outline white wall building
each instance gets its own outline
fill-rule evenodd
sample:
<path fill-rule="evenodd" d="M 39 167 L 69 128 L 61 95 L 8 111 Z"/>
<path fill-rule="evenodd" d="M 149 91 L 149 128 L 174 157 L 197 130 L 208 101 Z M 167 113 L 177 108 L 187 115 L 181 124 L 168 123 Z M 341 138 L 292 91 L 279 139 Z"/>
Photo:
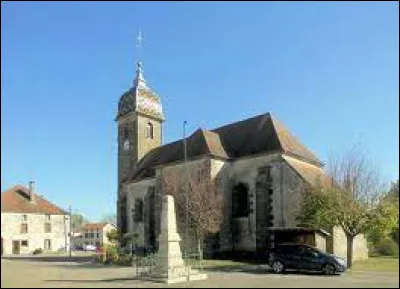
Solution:
<path fill-rule="evenodd" d="M 70 221 L 68 213 L 35 193 L 35 189 L 34 182 L 30 182 L 29 189 L 21 185 L 17 185 L 6 191 L 1 194 L 1 255 L 18 254 L 30 254 L 36 249 L 41 249 L 45 251 L 57 251 L 65 249 L 69 244 Z"/>
<path fill-rule="evenodd" d="M 97 247 L 100 247 L 106 244 L 110 243 L 107 236 L 107 233 L 115 229 L 116 229 L 116 225 L 109 223 L 103 222 L 98 223 L 89 223 L 84 225 L 80 231 L 73 234 L 74 236 L 72 242 L 75 247 L 83 247 L 87 245 L 93 245 Z"/>

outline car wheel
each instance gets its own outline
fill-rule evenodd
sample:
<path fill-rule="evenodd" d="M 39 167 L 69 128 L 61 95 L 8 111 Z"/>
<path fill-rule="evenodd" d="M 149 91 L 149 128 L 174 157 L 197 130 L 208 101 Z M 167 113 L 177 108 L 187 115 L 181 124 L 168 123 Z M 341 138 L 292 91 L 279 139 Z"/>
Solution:
<path fill-rule="evenodd" d="M 324 274 L 328 275 L 332 275 L 335 274 L 335 267 L 331 264 L 326 264 L 323 268 L 323 270 Z"/>
<path fill-rule="evenodd" d="M 272 264 L 272 268 L 275 273 L 282 273 L 284 270 L 284 266 L 282 262 L 278 261 L 274 261 Z"/>

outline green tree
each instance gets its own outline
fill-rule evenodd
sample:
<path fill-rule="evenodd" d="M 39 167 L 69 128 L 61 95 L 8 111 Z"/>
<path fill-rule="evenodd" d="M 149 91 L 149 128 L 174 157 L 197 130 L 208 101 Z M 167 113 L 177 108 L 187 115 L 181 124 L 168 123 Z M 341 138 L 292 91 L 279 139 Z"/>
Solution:
<path fill-rule="evenodd" d="M 121 237 L 120 236 L 120 232 L 116 229 L 115 229 L 111 230 L 111 231 L 107 233 L 107 237 L 110 242 L 114 243 L 119 242 Z"/>
<path fill-rule="evenodd" d="M 71 221 L 72 231 L 75 232 L 79 231 L 81 228 L 89 222 L 90 221 L 86 218 L 80 213 L 73 213 L 71 217 Z"/>
<path fill-rule="evenodd" d="M 318 186 L 307 189 L 304 194 L 301 211 L 299 215 L 299 220 L 301 224 L 306 226 L 328 228 L 326 227 L 340 226 L 346 234 L 347 244 L 347 263 L 348 267 L 352 267 L 353 249 L 353 243 L 354 239 L 357 235 L 367 233 L 371 228 L 375 228 L 384 223 L 388 215 L 387 208 L 379 201 L 382 196 L 382 187 L 380 181 L 379 174 L 361 151 L 354 147 L 349 152 L 329 161 L 329 173 L 333 181 L 333 186 L 329 187 Z"/>

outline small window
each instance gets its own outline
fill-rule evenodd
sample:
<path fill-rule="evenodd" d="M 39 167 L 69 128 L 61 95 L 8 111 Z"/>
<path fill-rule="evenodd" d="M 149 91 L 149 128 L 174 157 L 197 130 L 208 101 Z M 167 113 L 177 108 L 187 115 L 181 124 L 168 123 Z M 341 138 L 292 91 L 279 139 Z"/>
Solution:
<path fill-rule="evenodd" d="M 97 236 L 95 237 L 100 238 L 100 233 L 97 233 Z"/>
<path fill-rule="evenodd" d="M 51 224 L 49 223 L 45 223 L 44 226 L 44 232 L 46 233 L 50 233 L 51 231 Z"/>
<path fill-rule="evenodd" d="M 89 238 L 89 233 L 86 232 L 85 234 L 85 238 Z"/>
<path fill-rule="evenodd" d="M 50 214 L 46 214 L 45 219 L 47 220 L 51 220 L 51 215 Z"/>
<path fill-rule="evenodd" d="M 129 137 L 129 131 L 127 127 L 126 126 L 123 130 L 123 139 L 128 139 Z"/>
<path fill-rule="evenodd" d="M 20 232 L 21 233 L 28 233 L 28 225 L 24 223 L 22 225 L 21 223 Z"/>
<path fill-rule="evenodd" d="M 136 199 L 135 202 L 134 218 L 135 222 L 142 222 L 143 220 L 143 201 L 140 199 Z"/>
<path fill-rule="evenodd" d="M 21 246 L 24 247 L 28 247 L 28 241 L 26 240 L 22 240 L 21 242 Z"/>
<path fill-rule="evenodd" d="M 146 137 L 152 139 L 154 138 L 154 131 L 153 124 L 149 122 L 147 125 L 147 130 Z"/>
<path fill-rule="evenodd" d="M 21 216 L 21 221 L 26 222 L 27 220 L 27 215 L 25 214 Z"/>

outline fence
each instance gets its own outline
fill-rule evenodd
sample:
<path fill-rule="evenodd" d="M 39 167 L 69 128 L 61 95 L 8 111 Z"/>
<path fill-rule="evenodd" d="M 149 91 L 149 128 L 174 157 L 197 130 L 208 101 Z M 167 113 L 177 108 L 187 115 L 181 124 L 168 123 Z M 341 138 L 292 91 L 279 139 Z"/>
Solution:
<path fill-rule="evenodd" d="M 187 276 L 189 272 L 192 274 L 200 274 L 204 272 L 203 261 L 201 255 L 197 252 L 186 252 L 181 255 L 169 256 L 168 265 L 169 263 L 169 271 L 179 276 Z M 151 253 L 146 256 L 142 257 L 134 257 L 133 264 L 134 270 L 136 274 L 136 277 L 148 277 L 152 276 L 155 271 L 157 263 L 161 257 L 156 253 Z"/>

